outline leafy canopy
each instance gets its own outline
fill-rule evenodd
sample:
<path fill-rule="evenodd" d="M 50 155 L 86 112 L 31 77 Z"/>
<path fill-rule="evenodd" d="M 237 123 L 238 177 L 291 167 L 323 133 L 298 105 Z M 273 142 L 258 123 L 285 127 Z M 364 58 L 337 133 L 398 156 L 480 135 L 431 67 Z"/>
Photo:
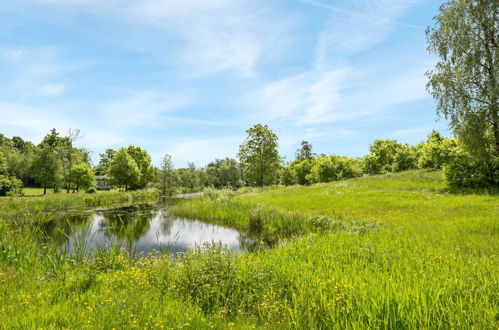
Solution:
<path fill-rule="evenodd" d="M 450 125 L 456 134 L 463 142 L 465 147 L 474 157 L 483 158 L 488 158 L 493 150 L 497 158 L 499 155 L 499 108 L 498 104 L 499 90 L 498 36 L 499 30 L 497 0 L 481 0 L 477 1 L 461 0 L 452 0 L 443 4 L 440 8 L 440 13 L 435 19 L 435 26 L 427 29 L 428 50 L 432 53 L 438 55 L 440 59 L 435 68 L 427 73 L 429 80 L 427 87 L 429 91 L 437 101 L 437 113 L 443 115 L 450 120 Z"/>
<path fill-rule="evenodd" d="M 246 178 L 252 185 L 262 186 L 271 184 L 276 182 L 281 159 L 278 153 L 278 137 L 269 129 L 267 125 L 257 124 L 245 132 L 249 135 L 240 147 L 238 156 Z"/>

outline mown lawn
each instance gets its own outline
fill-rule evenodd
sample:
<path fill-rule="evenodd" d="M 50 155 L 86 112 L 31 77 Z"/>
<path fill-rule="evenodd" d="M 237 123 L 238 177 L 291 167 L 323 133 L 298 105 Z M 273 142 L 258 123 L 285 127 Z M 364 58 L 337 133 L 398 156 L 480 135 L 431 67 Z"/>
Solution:
<path fill-rule="evenodd" d="M 137 260 L 120 251 L 102 251 L 94 257 L 60 255 L 38 241 L 41 216 L 28 212 L 30 203 L 2 204 L 0 226 L 0 318 L 4 327 L 55 328 L 175 328 L 206 329 L 210 328 L 333 329 L 357 328 L 426 329 L 496 329 L 499 325 L 499 269 L 497 257 L 499 252 L 499 197 L 491 195 L 463 195 L 447 193 L 440 172 L 412 171 L 393 175 L 371 177 L 308 187 L 277 187 L 249 190 L 234 195 L 228 192 L 212 193 L 210 197 L 178 201 L 170 210 L 176 214 L 196 217 L 280 238 L 279 248 L 246 254 L 233 254 L 215 245 L 177 259 L 167 256 Z M 52 202 L 51 207 L 68 204 Z"/>

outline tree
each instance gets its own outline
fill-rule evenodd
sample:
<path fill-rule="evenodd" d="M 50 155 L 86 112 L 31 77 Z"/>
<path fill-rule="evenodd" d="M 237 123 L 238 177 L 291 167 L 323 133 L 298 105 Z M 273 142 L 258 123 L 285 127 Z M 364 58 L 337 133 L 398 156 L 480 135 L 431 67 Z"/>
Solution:
<path fill-rule="evenodd" d="M 116 151 L 112 149 L 105 149 L 107 150 L 103 153 L 99 153 L 100 159 L 99 164 L 96 166 L 94 170 L 96 175 L 103 175 L 108 174 L 109 169 L 111 165 L 114 155 Z"/>
<path fill-rule="evenodd" d="M 294 172 L 294 176 L 296 180 L 297 183 L 301 185 L 306 185 L 310 184 L 309 178 L 309 174 L 310 174 L 314 163 L 314 159 L 305 159 L 307 160 L 299 161 L 295 161 L 290 165 L 292 169 Z"/>
<path fill-rule="evenodd" d="M 310 160 L 311 159 L 315 156 L 313 152 L 312 151 L 312 145 L 307 141 L 302 141 L 301 144 L 300 148 L 296 151 L 295 158 L 296 161 Z"/>
<path fill-rule="evenodd" d="M 80 163 L 80 164 L 73 166 L 69 173 L 70 182 L 74 185 L 74 187 L 78 193 L 80 189 L 86 190 L 95 185 L 95 177 L 94 173 L 92 169 L 88 163 Z"/>
<path fill-rule="evenodd" d="M 161 168 L 159 172 L 159 179 L 162 195 L 163 196 L 172 196 L 175 191 L 178 184 L 178 177 L 173 165 L 170 155 L 166 154 L 162 159 Z"/>
<path fill-rule="evenodd" d="M 127 190 L 131 187 L 138 185 L 140 181 L 140 176 L 141 174 L 138 166 L 134 159 L 129 155 L 126 148 L 120 148 L 115 154 L 109 170 L 109 175 L 110 173 L 112 183 Z"/>
<path fill-rule="evenodd" d="M 291 166 L 288 165 L 283 167 L 280 174 L 280 183 L 283 185 L 288 186 L 292 185 L 296 183 L 295 173 Z"/>
<path fill-rule="evenodd" d="M 357 167 L 356 160 L 348 157 L 338 156 L 335 155 L 331 156 L 322 156 L 315 159 L 311 172 L 308 176 L 309 181 L 314 183 L 321 182 L 328 182 L 351 178 L 358 176 L 360 172 Z"/>
<path fill-rule="evenodd" d="M 427 140 L 420 148 L 420 155 L 418 160 L 418 164 L 420 168 L 424 168 L 441 169 L 449 160 L 450 154 L 452 150 L 456 144 L 454 140 L 445 138 L 437 131 L 433 130 L 431 134 L 428 136 Z"/>
<path fill-rule="evenodd" d="M 47 187 L 52 187 L 56 192 L 62 179 L 62 165 L 57 153 L 55 141 L 52 136 L 47 136 L 40 145 L 32 163 L 32 172 L 34 175 L 35 179 L 44 189 L 44 194 L 46 194 Z"/>
<path fill-rule="evenodd" d="M 5 158 L 1 150 L 0 152 L 0 175 L 6 174 L 7 172 L 7 163 Z"/>
<path fill-rule="evenodd" d="M 139 181 L 135 184 L 130 187 L 135 189 L 139 188 L 144 188 L 147 184 L 153 180 L 154 173 L 153 168 L 151 165 L 151 158 L 147 151 L 136 146 L 130 145 L 127 149 L 127 153 L 134 159 L 139 169 L 140 173 L 140 177 Z"/>
<path fill-rule="evenodd" d="M 265 186 L 276 182 L 278 170 L 280 166 L 280 159 L 277 148 L 278 146 L 278 137 L 265 125 L 258 124 L 246 131 L 248 136 L 242 145 L 240 146 L 238 156 L 246 178 L 252 185 Z"/>
<path fill-rule="evenodd" d="M 208 164 L 205 171 L 207 176 L 207 184 L 217 188 L 230 187 L 234 189 L 240 187 L 242 183 L 242 173 L 237 160 L 229 158 L 223 159 L 218 159 Z"/>
<path fill-rule="evenodd" d="M 478 158 L 489 158 L 492 153 L 499 158 L 499 107 L 498 103 L 499 91 L 498 35 L 499 31 L 497 0 L 452 0 L 443 4 L 440 8 L 440 14 L 435 18 L 436 26 L 427 29 L 428 50 L 440 57 L 440 61 L 436 64 L 435 68 L 427 73 L 429 80 L 427 87 L 429 91 L 437 101 L 437 113 L 443 115 L 450 120 L 450 126 L 463 143 L 469 153 Z"/>

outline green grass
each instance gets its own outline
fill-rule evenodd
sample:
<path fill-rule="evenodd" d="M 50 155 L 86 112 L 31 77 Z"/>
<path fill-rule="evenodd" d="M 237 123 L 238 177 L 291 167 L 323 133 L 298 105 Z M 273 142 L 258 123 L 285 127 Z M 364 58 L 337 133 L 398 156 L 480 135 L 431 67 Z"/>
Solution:
<path fill-rule="evenodd" d="M 211 197 L 180 201 L 171 207 L 173 212 L 253 231 L 267 237 L 281 237 L 280 247 L 252 254 L 233 254 L 215 245 L 187 255 L 179 261 L 168 256 L 137 260 L 117 251 L 103 251 L 93 257 L 63 255 L 39 243 L 39 221 L 26 202 L 13 206 L 0 205 L 0 247 L 0 317 L 3 326 L 10 328 L 180 328 L 203 329 L 214 328 L 331 329 L 338 328 L 442 329 L 457 328 L 496 329 L 499 325 L 499 267 L 497 261 L 499 249 L 499 198 L 493 195 L 448 193 L 439 172 L 412 171 L 393 175 L 370 177 L 308 187 L 277 187 L 247 190 L 233 196 L 224 192 L 207 194 Z M 13 210 L 26 219 L 21 222 L 11 222 Z M 64 208 L 68 204 L 53 202 L 49 208 Z M 86 202 L 72 200 L 81 206 Z"/>

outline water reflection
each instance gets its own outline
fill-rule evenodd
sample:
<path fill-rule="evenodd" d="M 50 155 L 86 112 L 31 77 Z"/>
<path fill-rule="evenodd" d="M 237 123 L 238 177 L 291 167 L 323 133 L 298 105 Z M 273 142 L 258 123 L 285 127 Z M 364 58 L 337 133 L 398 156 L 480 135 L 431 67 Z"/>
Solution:
<path fill-rule="evenodd" d="M 245 233 L 229 228 L 205 223 L 200 221 L 178 218 L 168 213 L 167 208 L 148 204 L 123 207 L 107 210 L 98 210 L 75 214 L 67 214 L 58 216 L 52 221 L 46 224 L 45 231 L 47 241 L 71 253 L 90 252 L 95 249 L 124 248 L 139 254 L 146 254 L 153 250 L 166 251 L 175 253 L 193 249 L 205 243 L 220 242 L 228 248 L 237 251 L 252 251 L 265 247 L 259 240 Z"/>

